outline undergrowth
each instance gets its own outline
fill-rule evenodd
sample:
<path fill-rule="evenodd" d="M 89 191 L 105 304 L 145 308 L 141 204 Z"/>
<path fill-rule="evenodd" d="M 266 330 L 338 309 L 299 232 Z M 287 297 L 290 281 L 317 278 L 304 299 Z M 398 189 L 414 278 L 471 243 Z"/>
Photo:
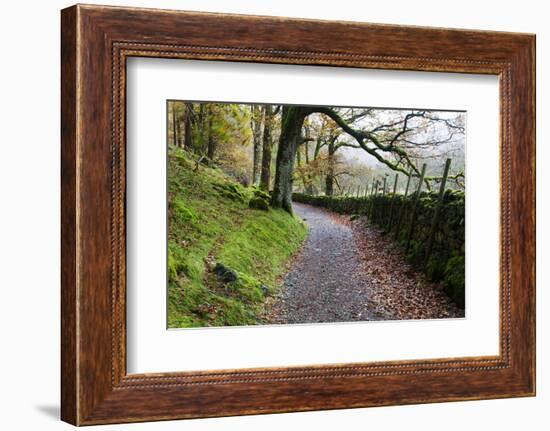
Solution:
<path fill-rule="evenodd" d="M 252 187 L 243 187 L 220 170 L 198 164 L 181 148 L 169 148 L 168 176 L 168 282 L 168 328 L 247 325 L 260 323 L 266 298 L 278 290 L 278 280 L 284 271 L 286 262 L 300 246 L 306 236 L 306 227 L 300 220 L 281 210 L 249 208 L 249 201 L 263 197 L 262 193 Z M 236 277 L 224 279 L 214 272 L 216 265 L 221 266 Z"/>

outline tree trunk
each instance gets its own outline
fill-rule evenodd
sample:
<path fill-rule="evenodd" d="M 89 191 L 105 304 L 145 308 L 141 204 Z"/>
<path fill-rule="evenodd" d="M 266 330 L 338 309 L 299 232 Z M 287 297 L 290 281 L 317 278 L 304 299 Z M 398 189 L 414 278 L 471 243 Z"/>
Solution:
<path fill-rule="evenodd" d="M 253 169 L 252 184 L 258 184 L 260 180 L 261 165 L 262 141 L 262 136 L 261 129 L 262 123 L 263 111 L 261 107 L 257 105 L 252 105 L 252 125 L 253 145 Z"/>
<path fill-rule="evenodd" d="M 272 151 L 272 138 L 271 134 L 273 117 L 272 105 L 265 105 L 264 126 L 262 144 L 262 159 L 261 166 L 260 189 L 265 191 L 269 191 L 271 167 Z"/>
<path fill-rule="evenodd" d="M 176 106 L 174 102 L 173 101 L 171 105 L 172 107 L 172 122 L 173 140 L 173 144 L 176 148 L 178 146 L 177 131 L 177 123 Z"/>
<path fill-rule="evenodd" d="M 313 160 L 317 160 L 320 152 L 320 150 L 323 144 L 323 142 L 321 138 L 317 138 L 316 143 L 315 149 L 314 151 Z"/>
<path fill-rule="evenodd" d="M 209 139 L 207 135 L 209 131 L 207 127 L 207 123 L 209 122 L 208 117 L 208 110 L 205 106 L 205 103 L 201 103 L 199 106 L 198 125 L 199 138 L 198 149 L 199 153 L 204 154 L 205 150 L 207 146 L 208 139 Z"/>
<path fill-rule="evenodd" d="M 283 106 L 281 131 L 277 155 L 275 180 L 272 201 L 272 206 L 284 209 L 292 214 L 292 187 L 294 163 L 298 146 L 301 141 L 301 131 L 305 118 L 311 111 L 310 108 L 291 106 Z"/>
<path fill-rule="evenodd" d="M 185 126 L 184 135 L 184 140 L 183 147 L 190 151 L 193 147 L 192 124 L 193 108 L 192 103 L 185 103 L 185 121 L 184 128 Z"/>
<path fill-rule="evenodd" d="M 329 196 L 333 196 L 334 190 L 334 155 L 336 151 L 336 146 L 334 140 L 330 140 L 328 147 L 328 171 L 325 180 L 325 195 Z"/>
<path fill-rule="evenodd" d="M 308 173 L 309 169 L 307 167 L 303 176 L 304 191 L 306 194 L 313 195 L 313 184 L 311 176 Z M 310 164 L 309 153 L 309 132 L 306 128 L 306 139 L 304 143 L 305 163 L 306 167 Z"/>
<path fill-rule="evenodd" d="M 216 148 L 216 143 L 212 129 L 212 117 L 213 117 L 211 112 L 209 112 L 208 121 L 208 133 L 207 152 L 207 156 L 209 160 L 209 162 L 213 162 L 214 160 Z"/>
<path fill-rule="evenodd" d="M 182 122 L 183 118 L 182 116 L 182 112 L 179 112 L 179 114 L 176 118 L 176 122 L 177 126 L 176 130 L 177 132 L 177 144 L 179 147 L 183 147 L 183 127 Z"/>
<path fill-rule="evenodd" d="M 333 196 L 334 190 L 334 177 L 329 175 L 327 175 L 325 179 L 325 195 L 328 196 Z"/>

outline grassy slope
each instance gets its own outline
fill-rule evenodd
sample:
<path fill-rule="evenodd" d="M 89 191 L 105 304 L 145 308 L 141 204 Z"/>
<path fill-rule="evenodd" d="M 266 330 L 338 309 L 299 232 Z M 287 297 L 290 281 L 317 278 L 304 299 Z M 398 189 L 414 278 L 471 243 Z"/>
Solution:
<path fill-rule="evenodd" d="M 169 277 L 168 302 L 168 325 L 173 328 L 179 327 L 246 325 L 259 323 L 265 298 L 277 290 L 277 280 L 283 272 L 285 262 L 299 247 L 306 235 L 306 228 L 302 222 L 281 210 L 262 211 L 248 208 L 248 202 L 254 192 L 237 184 L 219 170 L 202 166 L 195 172 L 195 165 L 181 149 L 169 149 L 169 217 L 168 265 Z M 236 282 L 222 283 L 211 271 L 216 263 L 221 263 L 236 272 L 239 277 Z"/>

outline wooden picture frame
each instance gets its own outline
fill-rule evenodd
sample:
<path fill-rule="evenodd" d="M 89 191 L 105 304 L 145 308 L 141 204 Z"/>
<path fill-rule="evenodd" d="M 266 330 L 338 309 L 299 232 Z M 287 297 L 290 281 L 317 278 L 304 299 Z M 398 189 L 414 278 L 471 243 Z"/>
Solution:
<path fill-rule="evenodd" d="M 534 396 L 535 392 L 535 35 L 371 24 L 78 5 L 62 11 L 61 45 L 62 169 L 62 239 L 61 416 L 64 421 L 79 425 L 360 407 L 525 396 Z M 500 76 L 501 195 L 500 306 L 500 355 L 492 357 L 469 357 L 319 366 L 127 375 L 125 344 L 125 64 L 129 56 L 135 56 L 310 65 L 324 65 L 382 69 L 490 74 Z"/>

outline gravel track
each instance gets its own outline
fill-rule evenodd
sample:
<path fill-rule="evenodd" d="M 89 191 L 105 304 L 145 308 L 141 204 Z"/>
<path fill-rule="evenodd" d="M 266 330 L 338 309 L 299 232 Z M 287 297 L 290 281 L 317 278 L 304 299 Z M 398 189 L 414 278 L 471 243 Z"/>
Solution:
<path fill-rule="evenodd" d="M 295 258 L 292 268 L 283 281 L 282 291 L 268 319 L 273 323 L 309 323 L 379 320 L 385 317 L 374 312 L 369 305 L 370 287 L 369 280 L 362 270 L 360 250 L 354 238 L 354 233 L 348 221 L 348 217 L 341 216 L 320 208 L 294 202 L 293 207 L 296 214 L 304 219 L 309 229 L 309 235 L 302 249 Z"/>
<path fill-rule="evenodd" d="M 281 324 L 417 319 L 464 318 L 464 310 L 457 307 L 444 293 L 440 284 L 427 281 L 423 275 L 407 263 L 404 253 L 396 243 L 377 228 L 368 224 L 364 218 L 351 222 L 349 216 L 340 215 L 320 208 L 294 202 L 293 207 L 296 214 L 304 219 L 309 229 L 309 234 L 301 250 L 289 264 L 290 269 L 283 281 L 280 293 L 268 308 L 264 323 Z"/>

